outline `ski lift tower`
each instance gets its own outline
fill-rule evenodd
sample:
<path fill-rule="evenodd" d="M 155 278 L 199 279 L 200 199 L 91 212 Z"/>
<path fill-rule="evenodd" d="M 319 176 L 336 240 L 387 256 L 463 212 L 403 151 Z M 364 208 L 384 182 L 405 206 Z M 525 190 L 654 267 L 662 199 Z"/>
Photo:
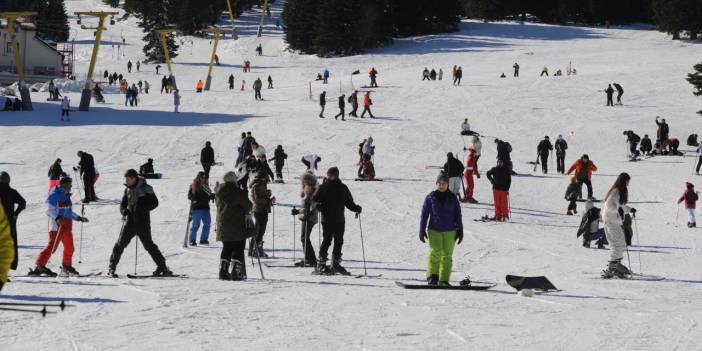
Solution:
<path fill-rule="evenodd" d="M 232 39 L 236 40 L 237 38 L 235 23 L 235 18 L 232 7 L 231 2 L 231 0 L 226 0 L 227 5 L 232 27 Z"/>
<path fill-rule="evenodd" d="M 167 37 L 172 33 L 176 33 L 180 31 L 172 28 L 165 28 L 156 30 L 160 35 L 163 52 L 169 75 L 172 79 L 173 85 L 173 90 L 177 90 L 176 78 L 173 74 L 172 69 L 170 55 L 168 50 L 167 41 Z"/>
<path fill-rule="evenodd" d="M 31 110 L 33 109 L 30 92 L 24 81 L 25 79 L 24 67 L 16 37 L 15 26 L 15 21 L 20 17 L 29 17 L 36 16 L 38 12 L 0 12 L 0 18 L 5 18 L 7 21 L 8 32 L 10 36 L 15 65 L 18 75 L 18 86 L 24 110 Z"/>
<path fill-rule="evenodd" d="M 214 33 L 214 41 L 212 54 L 208 69 L 208 73 L 206 78 L 206 82 L 203 90 L 209 91 L 210 89 L 212 77 L 212 71 L 215 60 L 216 55 L 221 33 L 224 32 L 224 29 L 218 28 L 210 28 L 203 31 L 210 32 Z"/>
<path fill-rule="evenodd" d="M 105 23 L 105 19 L 109 16 L 111 16 L 109 24 L 114 25 L 114 15 L 118 14 L 118 12 L 107 12 L 101 11 L 97 12 L 93 11 L 86 11 L 80 12 L 74 12 L 78 17 L 77 23 L 81 26 L 82 29 L 94 29 L 95 40 L 88 72 L 85 85 L 82 93 L 79 107 L 79 111 L 88 111 L 90 106 L 92 91 L 92 79 L 102 36 L 102 32 L 106 30 Z M 97 17 L 99 21 L 97 27 L 88 27 L 81 24 L 82 22 L 81 16 Z"/>
<path fill-rule="evenodd" d="M 269 4 L 268 0 L 265 0 L 263 10 L 262 10 L 258 29 L 257 33 L 257 37 L 261 37 L 265 20 L 266 13 L 269 9 Z"/>

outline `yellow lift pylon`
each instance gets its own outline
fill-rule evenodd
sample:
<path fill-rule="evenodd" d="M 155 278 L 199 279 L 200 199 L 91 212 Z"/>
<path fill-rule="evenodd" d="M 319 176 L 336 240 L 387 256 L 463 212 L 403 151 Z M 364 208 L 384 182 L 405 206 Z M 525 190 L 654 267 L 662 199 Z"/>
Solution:
<path fill-rule="evenodd" d="M 31 95 L 28 88 L 25 84 L 25 78 L 24 65 L 22 61 L 18 43 L 16 39 L 15 22 L 19 17 L 32 17 L 37 15 L 37 12 L 0 12 L 0 18 L 6 18 L 7 22 L 8 33 L 10 34 L 13 55 L 18 76 L 18 86 L 23 106 L 23 110 L 33 110 Z"/>
<path fill-rule="evenodd" d="M 105 19 L 109 16 L 113 16 L 119 13 L 117 12 L 91 11 L 79 11 L 73 13 L 79 17 L 79 21 L 81 21 L 81 16 L 97 17 L 99 22 L 97 27 L 89 27 L 81 24 L 82 29 L 95 29 L 95 40 L 91 57 L 88 73 L 82 94 L 79 107 L 79 111 L 87 111 L 89 110 L 92 93 L 92 79 L 96 63 L 103 31 L 106 30 L 105 25 Z M 114 24 L 113 19 L 110 24 Z"/>
<path fill-rule="evenodd" d="M 213 66 L 215 62 L 216 55 L 221 33 L 224 32 L 224 29 L 218 28 L 212 28 L 208 29 L 204 29 L 205 32 L 210 32 L 214 33 L 214 41 L 213 48 L 207 74 L 204 90 L 209 91 L 210 89 L 212 77 L 212 72 Z"/>

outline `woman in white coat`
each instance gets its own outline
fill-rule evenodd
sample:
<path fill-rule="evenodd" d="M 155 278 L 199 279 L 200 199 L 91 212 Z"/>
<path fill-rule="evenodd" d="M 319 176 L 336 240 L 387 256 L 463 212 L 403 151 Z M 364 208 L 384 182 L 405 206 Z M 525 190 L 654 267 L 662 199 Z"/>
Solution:
<path fill-rule="evenodd" d="M 623 227 L 624 217 L 627 214 L 635 215 L 636 210 L 627 206 L 628 200 L 628 185 L 631 177 L 626 173 L 621 173 L 617 178 L 605 197 L 602 213 L 603 222 L 606 236 L 610 244 L 610 257 L 608 267 L 602 272 L 602 278 L 607 279 L 614 277 L 624 278 L 631 273 L 628 268 L 621 263 L 626 246 L 626 241 Z"/>

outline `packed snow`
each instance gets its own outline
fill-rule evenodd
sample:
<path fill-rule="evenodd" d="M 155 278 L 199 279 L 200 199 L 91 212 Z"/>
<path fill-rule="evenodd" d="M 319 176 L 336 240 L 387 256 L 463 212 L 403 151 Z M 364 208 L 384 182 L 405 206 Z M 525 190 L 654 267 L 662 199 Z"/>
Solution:
<path fill-rule="evenodd" d="M 663 116 L 684 146 L 688 134 L 699 132 L 699 103 L 685 77 L 702 55 L 699 43 L 672 40 L 648 28 L 604 28 L 462 21 L 459 32 L 401 39 L 388 47 L 345 58 L 321 58 L 289 52 L 275 23 L 283 4 L 276 2 L 261 39 L 255 36 L 259 10 L 248 12 L 238 21 L 240 39 L 220 42 L 211 91 L 200 94 L 194 92 L 197 80 L 206 78 L 212 43 L 207 38 L 177 37 L 180 48 L 172 66 L 182 95 L 181 114 L 173 113 L 173 96 L 159 93 L 160 79 L 153 64 L 142 64 L 140 72 L 127 73 L 126 62 L 142 60 L 142 33 L 134 16 L 107 27 L 95 72 L 122 72 L 128 81 L 149 80 L 151 93 L 140 95 L 139 107 L 128 107 L 116 90 L 106 91 L 106 105 L 93 102 L 89 112 L 74 112 L 70 122 L 61 122 L 59 103 L 46 102 L 47 92 L 33 93 L 34 112 L 0 112 L 0 169 L 10 172 L 13 185 L 29 202 L 19 221 L 20 266 L 0 295 L 0 301 L 31 302 L 69 301 L 77 307 L 46 317 L 0 311 L 2 350 L 211 350 L 215 349 L 338 350 L 512 350 L 688 350 L 699 349 L 701 311 L 699 301 L 702 259 L 700 230 L 685 228 L 686 213 L 675 204 L 687 181 L 696 182 L 693 156 L 659 156 L 639 162 L 627 162 L 624 129 L 655 138 L 654 117 Z M 207 247 L 181 248 L 189 209 L 185 191 L 199 169 L 199 151 L 209 139 L 224 166 L 212 168 L 214 181 L 233 168 L 240 132 L 250 131 L 271 152 L 281 143 L 289 156 L 285 183 L 270 186 L 280 205 L 275 208 L 275 252 L 271 217 L 264 243 L 272 264 L 290 264 L 302 255 L 288 204 L 299 204 L 301 157 L 311 152 L 321 155 L 320 170 L 336 165 L 358 204 L 363 206 L 362 226 L 368 274 L 381 277 L 311 276 L 311 269 L 264 268 L 265 281 L 249 260 L 248 282 L 218 281 L 220 242 Z M 151 181 L 161 204 L 152 214 L 153 236 L 174 272 L 188 275 L 185 279 L 22 278 L 47 240 L 45 206 L 48 167 L 58 156 L 64 160 L 64 171 L 77 163 L 76 151 L 92 152 L 101 175 L 96 187 L 99 198 L 120 199 L 123 189 L 123 172 L 153 158 L 164 179 Z M 485 223 L 472 221 L 492 212 L 492 188 L 484 176 L 477 180 L 476 205 L 462 204 L 465 238 L 454 253 L 453 283 L 465 278 L 497 285 L 488 291 L 402 290 L 394 281 L 424 282 L 428 246 L 418 240 L 419 213 L 423 197 L 435 188 L 437 169 L 451 151 L 464 160 L 465 141 L 458 133 L 465 117 L 478 132 L 511 142 L 516 172 L 510 193 L 511 222 Z M 570 178 L 555 174 L 555 164 L 546 175 L 532 170 L 537 144 L 546 134 L 553 140 L 561 133 L 569 144 L 566 167 L 586 152 L 599 169 L 592 178 L 596 197 L 601 199 L 620 171 L 631 173 L 630 204 L 637 209 L 638 235 L 629 251 L 633 271 L 666 277 L 661 281 L 601 280 L 599 272 L 606 267 L 609 251 L 583 248 L 575 236 L 581 216 L 566 216 L 564 193 Z M 75 266 L 82 273 L 105 271 L 122 222 L 117 205 L 85 206 L 90 223 L 83 225 L 82 263 Z M 374 119 L 334 120 L 337 96 L 368 84 L 370 67 L 378 69 L 378 86 L 372 94 Z M 347 212 L 344 263 L 353 274 L 363 274 L 360 222 Z M 370 135 L 376 140 L 375 168 L 383 182 L 355 182 L 358 143 Z M 546 276 L 561 290 L 521 297 L 503 281 L 506 274 Z M 94 35 L 71 22 L 71 35 L 76 37 L 77 77 L 85 80 Z M 624 86 L 623 106 L 605 107 L 604 88 L 614 81 Z M 494 165 L 494 138 L 485 137 L 479 167 L 482 174 Z M 271 74 L 275 89 L 263 89 L 263 101 L 254 101 L 251 85 L 258 76 L 265 81 Z M 119 274 L 134 273 L 134 240 L 117 268 Z M 99 0 L 67 1 L 69 12 L 104 7 Z M 326 89 L 328 102 L 325 120 L 318 118 L 319 104 L 309 98 L 309 81 L 315 98 Z M 578 75 L 539 78 L 542 66 L 565 71 L 570 63 Z M 140 246 L 137 271 L 146 275 L 156 267 Z M 421 81 L 423 67 L 443 69 L 442 81 Z M 463 82 L 458 88 L 450 82 L 453 65 L 463 66 Z M 327 86 L 313 79 L 327 67 L 332 73 Z M 66 92 L 76 107 L 80 99 L 78 87 Z M 48 265 L 56 271 L 60 262 L 60 248 Z M 511 78 L 515 61 L 521 65 L 521 78 Z M 227 76 L 235 74 L 235 90 L 227 90 Z M 242 62 L 250 59 L 253 71 L 242 73 Z M 253 48 L 261 42 L 264 56 L 256 56 Z M 74 236 L 77 248 L 81 227 L 75 225 Z M 123 36 L 127 45 L 117 50 Z M 316 228 L 312 240 L 318 249 Z"/>

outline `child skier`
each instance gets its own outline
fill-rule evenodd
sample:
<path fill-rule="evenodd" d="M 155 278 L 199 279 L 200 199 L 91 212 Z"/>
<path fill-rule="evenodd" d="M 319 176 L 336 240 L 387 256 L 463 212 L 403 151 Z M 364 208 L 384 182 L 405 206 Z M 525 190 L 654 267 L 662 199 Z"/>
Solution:
<path fill-rule="evenodd" d="M 678 204 L 684 201 L 685 203 L 685 208 L 688 212 L 689 219 L 687 224 L 688 228 L 692 228 L 696 227 L 696 221 L 695 214 L 696 202 L 698 199 L 698 193 L 694 190 L 694 186 L 692 183 L 686 182 L 686 191 L 682 195 L 677 202 Z"/>
<path fill-rule="evenodd" d="M 570 185 L 568 186 L 565 194 L 565 198 L 569 203 L 567 210 L 567 215 L 572 215 L 577 214 L 577 200 L 581 195 L 581 184 L 578 183 L 576 177 L 572 177 Z"/>
<path fill-rule="evenodd" d="M 274 152 L 274 157 L 268 162 L 274 162 L 276 179 L 274 183 L 284 183 L 282 170 L 285 164 L 285 160 L 287 159 L 288 155 L 284 151 L 282 145 L 278 145 Z"/>

